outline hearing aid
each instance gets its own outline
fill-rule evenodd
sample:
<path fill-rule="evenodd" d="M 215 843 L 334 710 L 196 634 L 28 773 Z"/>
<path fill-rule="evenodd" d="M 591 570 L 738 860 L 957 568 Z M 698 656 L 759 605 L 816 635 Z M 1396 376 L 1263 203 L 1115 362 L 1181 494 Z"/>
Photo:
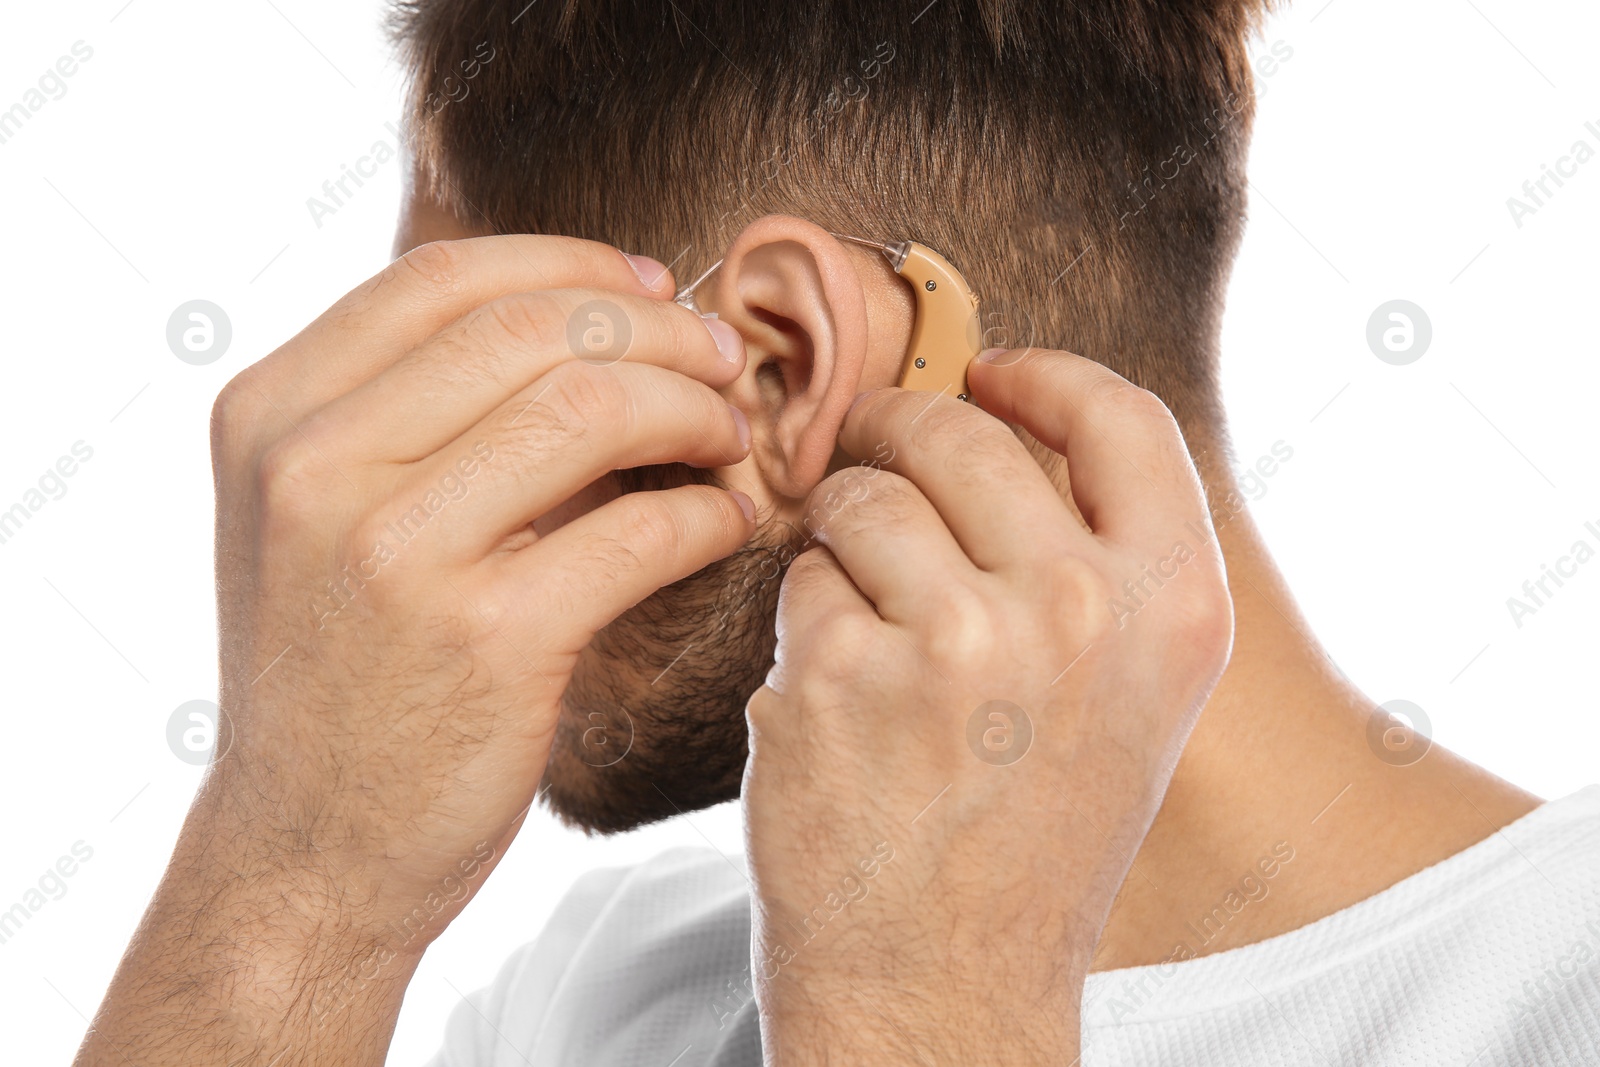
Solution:
<path fill-rule="evenodd" d="M 835 238 L 877 250 L 886 258 L 893 270 L 912 285 L 915 307 L 912 328 L 905 359 L 897 384 L 911 390 L 953 394 L 959 400 L 968 401 L 967 367 L 982 349 L 978 299 L 953 265 L 940 254 L 916 241 L 906 240 L 890 244 L 834 233 Z M 674 297 L 681 306 L 698 311 L 693 294 L 700 284 L 723 264 L 720 259 Z"/>

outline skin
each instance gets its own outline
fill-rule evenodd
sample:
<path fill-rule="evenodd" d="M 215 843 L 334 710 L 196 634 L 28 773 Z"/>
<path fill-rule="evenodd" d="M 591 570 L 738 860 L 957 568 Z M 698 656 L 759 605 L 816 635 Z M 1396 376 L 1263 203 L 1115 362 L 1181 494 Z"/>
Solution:
<path fill-rule="evenodd" d="M 1175 947 L 1188 942 L 1194 955 L 1210 954 L 1290 931 L 1351 905 L 1483 839 L 1538 806 L 1540 799 L 1433 744 L 1423 759 L 1403 767 L 1377 758 L 1367 738 L 1377 704 L 1342 677 L 1312 633 L 1249 514 L 1227 499 L 1243 500 L 1228 467 L 1214 460 L 1222 448 L 1207 438 L 1190 442 L 1213 513 L 1227 516 L 1214 532 L 1224 558 L 1235 620 L 1233 655 L 1180 759 L 1158 816 L 1132 861 L 1137 874 L 1125 881 L 1095 951 L 1094 971 L 1151 964 L 1173 959 Z M 909 293 L 881 261 L 869 253 L 857 257 L 867 294 L 869 353 L 862 383 L 886 386 L 896 379 L 910 320 Z M 1289 842 L 1296 857 L 1265 899 L 1240 912 L 1219 934 L 1197 949 L 1189 925 L 1205 915 L 1280 841 Z M 1067 465 L 1050 463 L 1051 478 L 1064 499 L 1073 499 Z M 1133 479 L 1149 473 L 1125 464 L 1122 476 Z"/>
<path fill-rule="evenodd" d="M 1135 858 L 1095 950 L 1094 971 L 1161 963 L 1174 957 L 1175 946 L 1195 941 L 1189 925 L 1210 912 L 1278 841 L 1288 842 L 1296 853 L 1265 899 L 1253 902 L 1193 954 L 1206 955 L 1288 932 L 1367 898 L 1487 837 L 1537 807 L 1541 799 L 1433 744 L 1423 759 L 1403 767 L 1376 758 L 1366 734 L 1377 705 L 1340 674 L 1309 628 L 1248 511 L 1225 504 L 1230 493 L 1244 499 L 1222 455 L 1221 433 L 1189 441 L 1208 499 L 1229 519 L 1216 525 L 1235 616 L 1231 658 L 1179 760 L 1159 813 Z M 903 358 L 913 310 L 910 292 L 876 255 L 845 245 L 863 284 L 867 316 L 863 387 L 891 385 Z M 397 251 L 423 240 L 476 233 L 437 207 L 415 196 L 396 238 Z M 790 517 L 801 515 L 779 491 L 757 479 L 739 484 Z M 725 307 L 727 296 L 712 285 L 699 293 L 699 304 L 708 311 Z M 1065 469 L 1053 469 L 1050 476 L 1064 496 L 1071 494 Z"/>
<path fill-rule="evenodd" d="M 820 485 L 813 499 L 842 501 L 786 578 L 778 613 L 779 653 L 765 685 L 750 700 L 751 756 L 745 778 L 748 850 L 755 897 L 756 991 L 768 1060 L 787 1063 L 873 1062 L 1006 1064 L 1062 1062 L 1077 1051 L 1082 984 L 1112 900 L 1150 823 L 1185 739 L 1227 659 L 1232 619 L 1220 554 L 1212 547 L 1202 491 L 1173 419 L 1153 396 L 1080 356 L 1039 350 L 972 365 L 971 396 L 985 411 L 1022 424 L 1071 467 L 1073 509 L 1006 425 L 954 399 L 890 389 L 868 394 L 848 415 L 840 439 L 847 451 L 882 466 L 844 469 Z M 1118 629 L 1104 604 L 1121 579 L 1187 539 L 1182 578 L 1131 627 Z M 845 917 L 830 920 L 828 897 L 862 874 L 874 879 Z M 1124 477 L 1130 461 L 1150 480 Z"/>
<path fill-rule="evenodd" d="M 381 1063 L 405 985 L 423 951 L 467 901 L 461 886 L 481 884 L 519 827 L 541 778 L 568 677 L 596 631 L 638 600 L 740 547 L 754 529 L 749 498 L 702 485 L 626 495 L 535 534 L 528 525 L 616 466 L 680 461 L 706 467 L 735 461 L 749 450 L 748 423 L 713 391 L 744 369 L 738 337 L 674 305 L 657 262 L 631 263 L 612 247 L 565 238 L 508 237 L 429 245 L 397 261 L 224 389 L 213 413 L 222 702 L 229 728 L 192 807 L 170 865 L 80 1054 L 80 1062 Z M 598 368 L 573 358 L 562 328 L 577 307 L 601 297 L 626 310 L 639 340 L 637 359 Z M 348 566 L 362 581 L 335 611 L 322 591 L 350 579 Z M 418 527 L 402 538 L 393 529 L 411 519 Z"/>
<path fill-rule="evenodd" d="M 929 768 L 951 772 L 952 789 L 875 899 L 897 921 L 848 927 L 866 953 L 807 952 L 757 989 L 766 1037 L 790 1061 L 837 1062 L 851 1055 L 913 1059 L 921 1048 L 979 1062 L 1066 1061 L 1077 1049 L 1076 1002 L 1086 970 L 1163 960 L 1188 917 L 1205 913 L 1274 840 L 1295 841 L 1293 871 L 1207 950 L 1287 931 L 1380 890 L 1531 810 L 1536 800 L 1437 749 L 1409 768 L 1378 761 L 1364 739 L 1371 704 L 1331 673 L 1244 515 L 1219 525 L 1218 542 L 1115 638 L 1092 605 L 1159 548 L 1147 531 L 1208 520 L 1186 453 L 1160 403 L 1076 356 L 1041 352 L 973 371 L 975 399 L 1067 457 L 1046 477 L 996 421 L 949 400 L 922 425 L 894 389 L 851 407 L 860 391 L 888 384 L 904 350 L 909 298 L 886 266 L 795 219 L 761 220 L 740 236 L 705 299 L 737 337 L 670 304 L 671 275 L 592 243 L 534 236 L 476 241 L 432 206 L 411 202 L 396 243 L 415 249 L 225 389 L 213 418 L 225 733 L 163 880 L 80 1052 L 79 1063 L 380 1063 L 416 961 L 469 897 L 450 888 L 489 875 L 531 803 L 562 716 L 561 695 L 594 636 L 635 602 L 739 548 L 761 519 L 803 523 L 820 483 L 842 464 L 899 443 L 871 492 L 784 586 L 778 666 L 750 708 L 754 740 L 746 787 L 759 925 L 812 896 L 817 870 L 847 869 L 875 827 L 865 801 L 830 819 L 839 795 L 926 802 Z M 1044 724 L 997 816 L 992 767 L 967 753 L 963 730 L 975 699 L 1002 684 Z M 966 643 L 902 605 L 927 581 L 859 554 L 873 536 L 848 537 L 853 522 L 900 536 L 963 578 Z M 450 476 L 469 485 L 333 614 L 306 601 Z M 562 330 L 577 305 L 600 296 L 622 306 L 636 334 L 627 362 L 599 370 L 573 360 Z M 612 467 L 671 461 L 707 467 L 736 492 L 698 485 L 616 497 L 595 484 Z M 892 773 L 861 754 L 905 733 L 859 715 L 860 696 L 942 721 Z M 995 900 L 1009 908 L 1013 1002 L 984 997 L 993 947 L 969 922 Z M 1006 502 L 1041 517 L 1015 545 L 991 557 L 969 534 Z M 1060 1010 L 1058 1028 L 1021 1039 L 1008 1023 L 1047 995 Z M 1026 768 L 1072 766 L 1073 805 Z M 862 1013 L 862 1000 L 891 1008 L 916 1045 Z M 934 655 L 889 651 L 890 626 Z M 1027 856 L 1029 878 L 976 856 Z M 1044 684 L 1038 665 L 1071 663 L 1060 686 Z M 407 924 L 430 894 L 442 904 L 422 925 Z M 773 822 L 815 830 L 787 844 Z M 972 456 L 993 459 L 992 484 L 977 476 Z M 1014 661 L 996 677 L 997 634 Z M 790 298 L 792 316 L 754 314 Z M 1024 572 L 1058 595 L 1044 604 Z M 1227 483 L 1207 470 L 1213 500 Z"/>

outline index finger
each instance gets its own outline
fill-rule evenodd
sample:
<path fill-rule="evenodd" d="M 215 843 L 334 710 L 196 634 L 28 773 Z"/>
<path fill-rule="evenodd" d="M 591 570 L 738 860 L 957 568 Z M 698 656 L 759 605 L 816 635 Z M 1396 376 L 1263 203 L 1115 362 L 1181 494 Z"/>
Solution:
<path fill-rule="evenodd" d="M 1089 534 L 1076 521 L 1059 492 L 1013 432 L 1000 421 L 951 397 L 888 387 L 861 397 L 847 415 L 838 440 L 845 451 L 908 478 L 927 497 L 972 563 L 987 571 L 1032 562 L 1039 551 L 1056 551 Z"/>
<path fill-rule="evenodd" d="M 292 341 L 252 369 L 257 384 L 293 419 L 351 390 L 468 312 L 507 294 L 548 289 L 597 288 L 670 300 L 674 282 L 668 269 L 650 257 L 629 257 L 611 245 L 577 238 L 549 235 L 504 235 L 435 242 L 413 248 L 340 299 Z"/>
<path fill-rule="evenodd" d="M 1204 493 L 1178 425 L 1162 401 L 1101 364 L 1075 354 L 1031 348 L 1023 353 L 1008 352 L 991 361 L 975 360 L 968 370 L 973 399 L 999 419 L 1020 424 L 1034 437 L 1066 459 L 1074 499 L 1093 532 L 1124 543 L 1141 544 L 1165 538 L 1170 529 L 1207 514 Z"/>

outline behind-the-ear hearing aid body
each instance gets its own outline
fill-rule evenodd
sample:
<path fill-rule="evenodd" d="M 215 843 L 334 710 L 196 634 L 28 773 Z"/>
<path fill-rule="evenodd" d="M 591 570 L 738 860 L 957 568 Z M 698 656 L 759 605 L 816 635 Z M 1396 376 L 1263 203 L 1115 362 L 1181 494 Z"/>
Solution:
<path fill-rule="evenodd" d="M 902 388 L 939 393 L 949 393 L 964 401 L 968 400 L 967 367 L 981 349 L 981 332 L 977 299 L 958 271 L 941 255 L 925 246 L 910 240 L 889 244 L 833 233 L 836 238 L 875 249 L 885 256 L 893 270 L 913 285 L 915 312 L 906 358 L 897 384 Z M 678 303 L 695 311 L 694 290 L 723 263 L 720 259 L 674 297 Z"/>

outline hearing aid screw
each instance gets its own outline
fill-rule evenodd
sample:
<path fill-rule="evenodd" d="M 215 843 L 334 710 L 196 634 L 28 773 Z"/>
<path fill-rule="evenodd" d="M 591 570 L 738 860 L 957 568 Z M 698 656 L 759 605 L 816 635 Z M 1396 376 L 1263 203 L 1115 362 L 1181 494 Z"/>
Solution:
<path fill-rule="evenodd" d="M 926 366 L 926 362 L 924 358 L 919 357 L 914 362 L 914 364 L 917 369 L 922 369 Z"/>
<path fill-rule="evenodd" d="M 925 284 L 925 289 L 930 292 L 936 290 L 937 284 L 935 280 L 929 279 Z"/>

